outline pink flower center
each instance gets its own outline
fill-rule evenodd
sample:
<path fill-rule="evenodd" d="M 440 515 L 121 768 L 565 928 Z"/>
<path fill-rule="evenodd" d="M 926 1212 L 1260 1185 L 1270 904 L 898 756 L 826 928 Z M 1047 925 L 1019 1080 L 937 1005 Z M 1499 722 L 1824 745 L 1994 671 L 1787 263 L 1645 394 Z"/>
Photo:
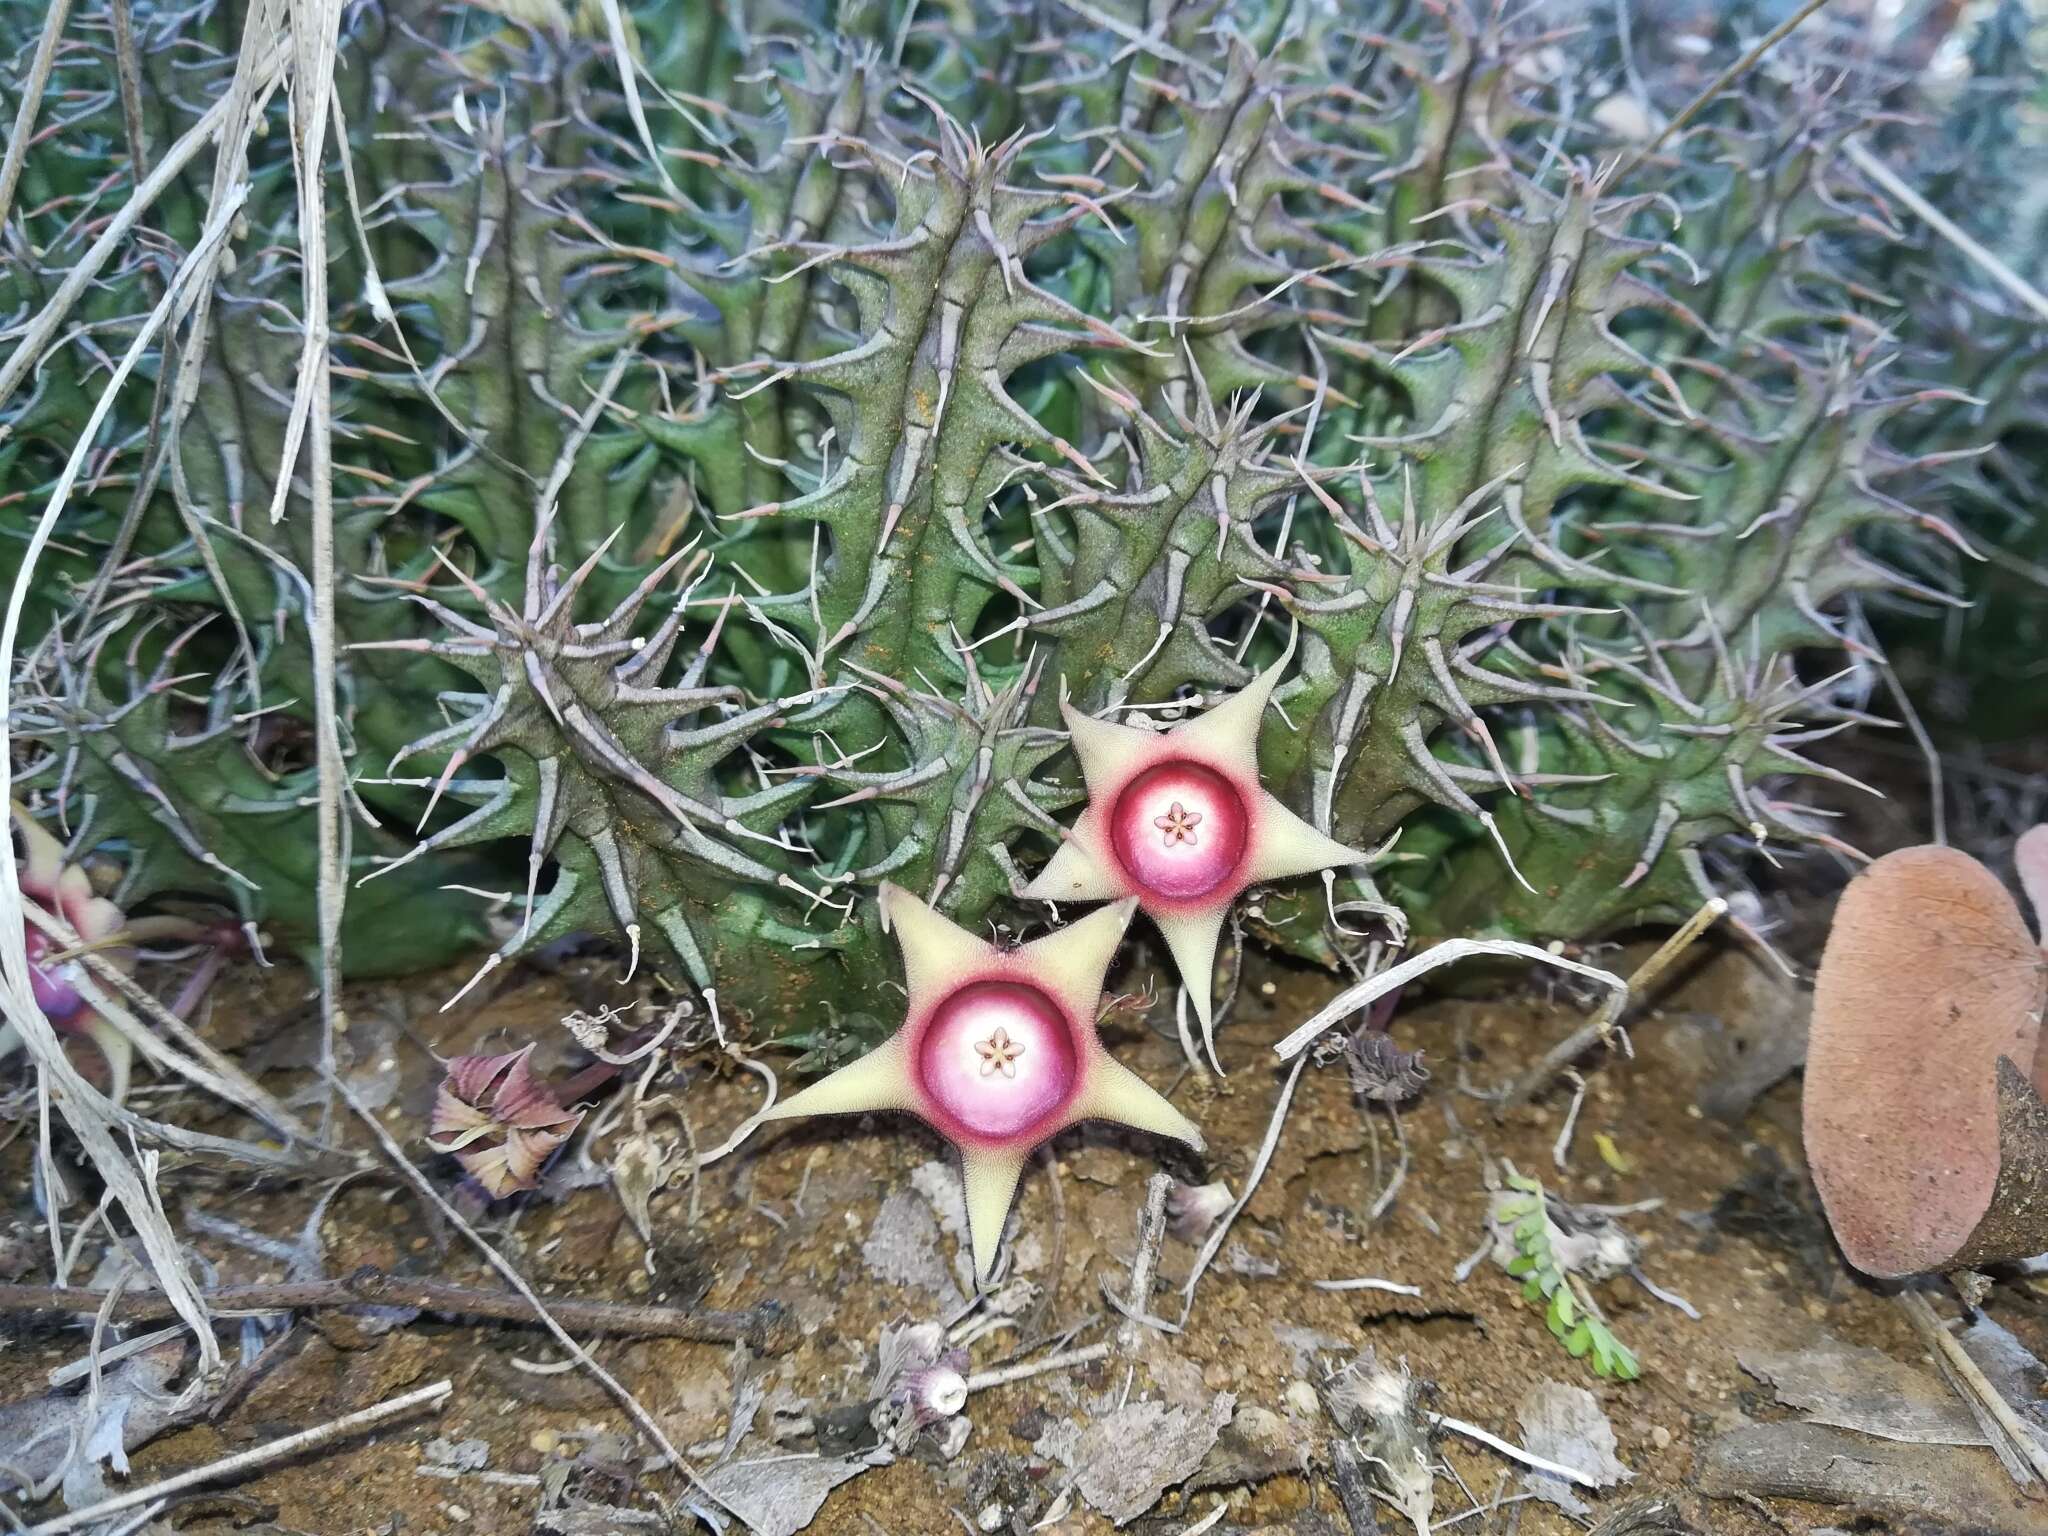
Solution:
<path fill-rule="evenodd" d="M 1200 898 L 1228 882 L 1240 867 L 1248 840 L 1249 819 L 1242 796 L 1224 775 L 1198 762 L 1175 760 L 1156 764 L 1135 776 L 1119 794 L 1110 813 L 1109 840 L 1125 872 L 1144 893 L 1175 899 Z"/>
<path fill-rule="evenodd" d="M 55 942 L 38 928 L 29 925 L 24 932 L 24 944 L 29 965 L 33 996 L 39 1008 L 54 1025 L 62 1025 L 74 1019 L 85 1008 L 85 1000 L 70 978 L 76 961 L 47 965 L 43 961 L 56 947 Z"/>
<path fill-rule="evenodd" d="M 987 1141 L 1025 1137 L 1066 1105 L 1078 1085 L 1078 1061 L 1071 1024 L 1057 1004 L 1040 989 L 1019 981 L 987 979 L 961 985 L 936 1006 L 919 1040 L 916 1067 L 920 1087 L 947 1127 Z"/>

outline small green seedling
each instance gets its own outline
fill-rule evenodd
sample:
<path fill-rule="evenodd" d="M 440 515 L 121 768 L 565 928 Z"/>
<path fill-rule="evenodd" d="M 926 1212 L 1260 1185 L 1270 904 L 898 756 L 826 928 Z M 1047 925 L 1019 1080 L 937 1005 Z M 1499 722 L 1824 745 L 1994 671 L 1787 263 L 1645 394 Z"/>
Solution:
<path fill-rule="evenodd" d="M 1497 1215 L 1510 1225 L 1516 1254 L 1506 1265 L 1509 1274 L 1522 1280 L 1524 1299 L 1545 1305 L 1547 1326 L 1574 1358 L 1588 1359 L 1596 1376 L 1622 1381 L 1635 1380 L 1641 1373 L 1640 1361 L 1613 1333 L 1555 1257 L 1544 1189 L 1537 1180 L 1513 1173 L 1506 1175 L 1508 1185 L 1519 1194 L 1502 1202 Z"/>

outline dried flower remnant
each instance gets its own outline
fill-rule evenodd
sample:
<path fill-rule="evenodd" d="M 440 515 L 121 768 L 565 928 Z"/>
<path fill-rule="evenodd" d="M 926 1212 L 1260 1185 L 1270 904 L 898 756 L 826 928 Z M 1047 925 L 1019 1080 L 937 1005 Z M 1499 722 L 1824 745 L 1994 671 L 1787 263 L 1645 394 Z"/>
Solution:
<path fill-rule="evenodd" d="M 1347 1439 L 1347 1448 L 1370 1469 L 1385 1500 L 1411 1522 L 1419 1536 L 1427 1536 L 1433 1528 L 1435 1454 L 1433 1434 L 1424 1399 L 1433 1387 L 1415 1380 L 1404 1361 L 1399 1367 L 1383 1366 L 1369 1347 L 1347 1366 L 1324 1379 L 1316 1389 L 1326 1412 Z"/>
<path fill-rule="evenodd" d="M 1803 1129 L 1809 1165 L 1832 1229 L 1851 1263 L 1868 1274 L 1892 1277 L 2032 1255 L 2048 1246 L 2048 1106 L 2042 1105 L 2039 1048 L 2044 1004 L 2048 1004 L 2048 960 L 2005 887 L 1982 863 L 1950 847 L 1923 846 L 1886 854 L 1858 876 L 1841 897 L 1817 976 L 1803 1099 Z M 2038 827 L 2020 842 L 2023 881 L 2043 851 Z"/>
<path fill-rule="evenodd" d="M 617 1068 L 601 1063 L 557 1090 L 534 1075 L 530 1059 L 535 1048 L 530 1045 L 518 1051 L 493 1055 L 469 1055 L 450 1059 L 432 1114 L 427 1145 L 454 1158 L 493 1200 L 534 1188 L 546 1163 L 579 1126 L 584 1112 L 565 1107 L 616 1073 Z"/>
<path fill-rule="evenodd" d="M 1212 1024 L 1212 972 L 1220 932 L 1231 903 L 1251 885 L 1358 862 L 1367 856 L 1321 834 L 1262 787 L 1257 757 L 1257 736 L 1261 717 L 1286 659 L 1207 712 L 1162 733 L 1101 720 L 1061 703 L 1090 797 L 1085 809 L 1053 857 L 1024 890 L 1027 898 L 1054 901 L 1134 900 L 1161 930 L 1205 1030 Z"/>
<path fill-rule="evenodd" d="M 962 1155 L 968 1223 L 977 1281 L 986 1282 L 993 1266 L 1003 1225 L 1027 1156 L 1037 1146 L 1078 1121 L 1102 1118 L 1202 1146 L 1198 1129 L 1102 1047 L 1096 1025 L 1104 978 L 1135 904 L 1122 902 L 1012 951 L 999 949 L 954 924 L 900 887 L 884 884 L 880 896 L 884 921 L 897 936 L 903 954 L 908 994 L 905 1025 L 874 1051 L 774 1106 L 764 1120 L 897 1109 L 917 1115 L 958 1147 Z"/>
<path fill-rule="evenodd" d="M 1342 1038 L 1341 1049 L 1353 1092 L 1362 1102 L 1394 1105 L 1409 1102 L 1421 1093 L 1432 1075 L 1423 1064 L 1423 1052 L 1401 1050 L 1384 1030 L 1367 1026 Z"/>
<path fill-rule="evenodd" d="M 968 1394 L 964 1372 L 969 1359 L 964 1349 L 949 1350 L 936 1363 L 907 1370 L 900 1378 L 892 1398 L 909 1411 L 916 1425 L 922 1427 L 958 1414 L 965 1406 Z"/>
<path fill-rule="evenodd" d="M 1192 1245 L 1201 1242 L 1233 1203 L 1235 1198 L 1227 1184 L 1217 1181 L 1197 1186 L 1176 1181 L 1168 1191 L 1165 1207 L 1169 1233 L 1179 1241 Z"/>

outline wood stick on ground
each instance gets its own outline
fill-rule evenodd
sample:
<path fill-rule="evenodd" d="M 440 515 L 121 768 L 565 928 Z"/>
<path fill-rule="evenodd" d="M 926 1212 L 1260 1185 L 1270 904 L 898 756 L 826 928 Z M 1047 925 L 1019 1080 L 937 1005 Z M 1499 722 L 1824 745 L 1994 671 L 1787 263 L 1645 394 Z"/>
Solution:
<path fill-rule="evenodd" d="M 1346 1439 L 1334 1438 L 1330 1448 L 1332 1481 L 1354 1536 L 1378 1536 L 1382 1529 L 1374 1506 L 1368 1469 L 1360 1453 Z"/>
<path fill-rule="evenodd" d="M 301 1432 L 238 1453 L 139 1488 L 128 1490 L 100 1503 L 55 1517 L 30 1529 L 29 1536 L 52 1536 L 100 1522 L 110 1515 L 151 1502 L 173 1493 L 287 1458 L 424 1406 L 438 1407 L 454 1391 L 450 1380 L 442 1381 Z"/>
<path fill-rule="evenodd" d="M 364 1268 L 345 1278 L 325 1281 L 217 1287 L 200 1291 L 201 1298 L 215 1314 L 372 1306 L 401 1307 L 530 1325 L 539 1323 L 530 1304 L 514 1292 L 480 1289 Z M 564 1326 L 582 1332 L 726 1343 L 741 1342 L 765 1356 L 786 1353 L 797 1340 L 792 1316 L 776 1302 L 734 1311 L 623 1303 L 550 1299 L 549 1309 Z M 0 1314 L 27 1312 L 95 1313 L 108 1293 L 81 1287 L 0 1285 Z M 178 1316 L 168 1297 L 158 1293 L 128 1293 L 117 1299 L 109 1320 L 125 1323 L 155 1322 Z"/>
<path fill-rule="evenodd" d="M 1308 1050 L 1324 1033 L 1385 995 L 1428 972 L 1465 959 L 1483 956 L 1522 959 L 1581 975 L 1606 987 L 1617 1000 L 1616 1011 L 1626 1002 L 1627 984 L 1611 973 L 1571 959 L 1550 949 L 1510 940 L 1450 939 L 1436 943 L 1392 968 L 1370 975 L 1327 1002 L 1317 1013 L 1271 1048 L 1281 1060 L 1292 1060 Z"/>
<path fill-rule="evenodd" d="M 2048 1479 L 2048 1453 L 1983 1371 L 1937 1316 L 1925 1297 L 1916 1292 L 1901 1292 L 1896 1299 L 1917 1333 L 1939 1360 L 1947 1366 L 1966 1388 L 1973 1407 L 1982 1407 L 2039 1478 Z"/>
<path fill-rule="evenodd" d="M 1550 1050 L 1535 1067 L 1509 1086 L 1495 1107 L 1502 1110 L 1522 1104 L 1547 1087 L 1552 1079 L 1591 1048 L 1609 1040 L 1631 997 L 1640 999 L 1652 984 L 1728 909 L 1726 899 L 1717 896 L 1709 899 L 1630 976 L 1624 990 L 1613 992 L 1594 1018 Z"/>
<path fill-rule="evenodd" d="M 1152 1175 L 1137 1231 L 1137 1241 L 1131 1276 L 1131 1292 L 1127 1303 L 1130 1311 L 1119 1331 L 1117 1342 L 1119 1351 L 1126 1354 L 1135 1353 L 1142 1342 L 1146 1329 L 1141 1319 L 1150 1313 L 1150 1299 L 1165 1231 L 1165 1201 L 1173 1181 L 1171 1175 L 1161 1172 Z"/>
<path fill-rule="evenodd" d="M 1019 1362 L 970 1375 L 965 1380 L 966 1389 L 970 1394 L 1055 1371 L 1079 1367 L 1107 1357 L 1111 1349 L 1110 1342 L 1101 1342 L 1033 1361 Z"/>

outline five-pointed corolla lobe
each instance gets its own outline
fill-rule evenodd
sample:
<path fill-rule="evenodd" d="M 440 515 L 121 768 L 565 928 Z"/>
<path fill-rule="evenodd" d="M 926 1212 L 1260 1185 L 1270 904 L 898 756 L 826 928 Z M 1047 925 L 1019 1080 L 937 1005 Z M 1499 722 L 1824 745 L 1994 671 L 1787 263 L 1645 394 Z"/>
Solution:
<path fill-rule="evenodd" d="M 987 1281 L 1024 1162 L 1035 1147 L 1079 1121 L 1110 1120 L 1202 1147 L 1198 1128 L 1105 1050 L 1095 1028 L 1105 976 L 1136 903 L 1125 900 L 1014 950 L 1003 950 L 962 929 L 903 889 L 885 883 L 881 892 L 881 916 L 902 950 L 908 993 L 904 1026 L 872 1052 L 772 1107 L 764 1120 L 883 1110 L 909 1111 L 958 1147 L 962 1157 L 969 1230 L 977 1281 Z"/>
<path fill-rule="evenodd" d="M 1061 703 L 1088 790 L 1088 804 L 1053 857 L 1023 893 L 1029 898 L 1059 902 L 1134 899 L 1164 935 L 1204 1028 L 1210 1024 L 1212 972 L 1219 935 L 1231 903 L 1250 885 L 1361 861 L 1365 855 L 1330 839 L 1288 810 L 1260 783 L 1256 747 L 1260 721 L 1284 660 L 1204 714 L 1162 733 L 1101 720 Z"/>

